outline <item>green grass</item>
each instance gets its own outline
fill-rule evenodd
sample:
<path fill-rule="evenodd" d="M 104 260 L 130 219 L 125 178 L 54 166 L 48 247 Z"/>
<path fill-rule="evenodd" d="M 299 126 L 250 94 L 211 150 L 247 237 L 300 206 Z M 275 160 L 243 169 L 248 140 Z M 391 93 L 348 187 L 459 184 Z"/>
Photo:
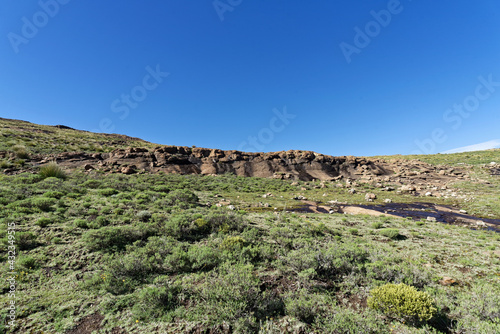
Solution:
<path fill-rule="evenodd" d="M 491 162 L 500 163 L 500 149 L 492 149 L 490 150 L 460 153 L 446 154 L 422 155 L 413 155 L 381 156 L 375 156 L 369 158 L 376 159 L 393 160 L 397 159 L 410 160 L 418 160 L 435 165 L 449 165 L 454 166 L 466 164 L 473 165 L 489 164 Z"/>
<path fill-rule="evenodd" d="M 338 182 L 306 182 L 221 175 L 217 176 L 150 174 L 126 175 L 62 171 L 56 165 L 49 174 L 41 169 L 9 176 L 0 173 L 0 277 L 4 283 L 8 272 L 9 226 L 15 226 L 17 289 L 17 324 L 14 330 L 6 329 L 3 317 L 0 331 L 19 333 L 65 333 L 86 317 L 98 313 L 105 317 L 100 332 L 109 332 L 120 327 L 128 333 L 152 333 L 221 332 L 228 328 L 235 333 L 493 333 L 500 332 L 500 233 L 433 222 L 363 215 L 324 214 L 289 212 L 304 208 L 305 204 L 292 198 L 301 195 L 324 205 L 329 201 L 366 204 L 365 193 L 376 193 L 375 206 L 390 197 L 394 203 L 429 202 L 460 207 L 479 217 L 500 218 L 500 177 L 490 175 L 483 165 L 492 161 L 500 162 L 500 150 L 448 155 L 378 157 L 382 159 L 419 159 L 430 163 L 454 166 L 465 163 L 470 166 L 471 180 L 449 185 L 460 197 L 419 197 L 395 191 L 387 192 L 367 183 L 358 185 L 356 195 L 338 186 Z M 70 130 L 0 119 L 0 148 L 2 168 L 29 166 L 31 156 L 71 151 L 108 152 L 118 148 L 157 146 L 135 138 Z M 419 317 L 405 306 L 402 313 L 393 313 L 391 307 L 367 307 L 368 297 L 376 295 L 383 301 L 395 299 L 379 293 L 385 285 L 402 283 L 412 287 L 412 295 L 430 297 L 436 310 Z M 444 277 L 451 277 L 455 283 L 447 287 L 438 282 Z M 5 285 L 0 300 L 5 305 L 9 300 Z"/>
<path fill-rule="evenodd" d="M 129 332 L 182 333 L 193 327 L 216 330 L 228 323 L 235 332 L 265 333 L 265 329 L 283 333 L 290 326 L 309 332 L 380 333 L 396 328 L 401 332 L 418 333 L 425 328 L 429 332 L 472 333 L 478 328 L 491 333 L 498 330 L 498 314 L 494 312 L 499 306 L 500 260 L 496 247 L 500 239 L 497 233 L 428 222 L 422 226 L 404 219 L 334 214 L 298 214 L 278 211 L 252 213 L 246 210 L 231 210 L 206 204 L 218 195 L 240 207 L 261 202 L 263 193 L 273 192 L 269 200 L 282 208 L 285 196 L 291 197 L 296 189 L 289 181 L 243 178 L 233 176 L 153 175 L 88 175 L 72 172 L 66 179 L 49 178 L 42 179 L 32 174 L 0 177 L 2 196 L 0 228 L 2 269 L 7 267 L 7 225 L 15 222 L 21 255 L 18 259 L 19 331 L 63 333 L 84 317 L 98 312 L 107 318 L 103 330 L 119 326 Z M 385 317 L 383 313 L 365 307 L 371 290 L 388 283 L 404 283 L 429 294 L 436 302 L 437 313 L 431 320 L 415 323 Z M 448 287 L 437 283 L 444 276 L 452 277 L 459 285 Z M 316 188 L 305 192 L 307 197 L 315 197 Z M 0 300 L 5 303 L 8 295 L 2 294 Z M 383 231 L 397 231 L 385 237 Z M 321 192 L 337 191 L 334 187 Z"/>

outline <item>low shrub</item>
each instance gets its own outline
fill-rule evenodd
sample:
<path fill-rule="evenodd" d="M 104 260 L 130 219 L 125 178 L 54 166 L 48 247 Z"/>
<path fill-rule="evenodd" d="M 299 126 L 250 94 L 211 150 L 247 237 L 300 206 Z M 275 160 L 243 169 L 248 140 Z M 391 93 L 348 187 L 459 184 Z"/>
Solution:
<path fill-rule="evenodd" d="M 192 191 L 185 189 L 178 189 L 171 192 L 166 195 L 165 200 L 166 204 L 170 206 L 178 206 L 182 209 L 193 207 L 198 203 L 198 197 Z"/>
<path fill-rule="evenodd" d="M 145 240 L 156 233 L 156 230 L 149 226 L 142 225 L 140 226 L 116 226 L 104 227 L 98 230 L 86 231 L 82 238 L 89 248 L 94 251 L 99 250 L 104 250 L 108 251 L 113 250 L 119 250 L 124 249 L 126 245 L 138 240 Z"/>
<path fill-rule="evenodd" d="M 41 210 L 46 212 L 52 210 L 52 206 L 56 204 L 57 200 L 53 198 L 43 197 L 35 197 L 37 198 L 33 198 L 31 202 L 33 206 L 34 206 Z"/>
<path fill-rule="evenodd" d="M 383 229 L 378 232 L 382 235 L 394 240 L 399 238 L 400 234 L 398 229 L 386 228 L 387 229 Z"/>
<path fill-rule="evenodd" d="M 433 299 L 425 292 L 418 291 L 417 289 L 404 283 L 396 284 L 389 283 L 374 289 L 370 290 L 370 296 L 367 301 L 368 307 L 382 312 L 388 316 L 398 319 L 414 322 L 418 322 L 430 320 L 436 313 L 437 310 Z"/>
<path fill-rule="evenodd" d="M 98 193 L 102 196 L 108 197 L 113 195 L 118 194 L 118 190 L 117 190 L 113 188 L 103 188 L 105 189 L 100 189 L 99 188 Z"/>
<path fill-rule="evenodd" d="M 42 228 L 48 226 L 52 221 L 52 220 L 46 217 L 42 217 L 37 220 L 35 224 Z"/>
<path fill-rule="evenodd" d="M 48 191 L 44 193 L 43 196 L 46 197 L 58 199 L 62 198 L 65 195 L 62 192 L 58 191 Z"/>
<path fill-rule="evenodd" d="M 225 263 L 215 272 L 210 273 L 201 288 L 200 295 L 199 313 L 203 314 L 203 317 L 209 316 L 214 323 L 220 323 L 223 321 L 233 321 L 242 317 L 250 313 L 257 308 L 261 301 L 260 292 L 260 280 L 253 272 L 253 265 Z"/>
<path fill-rule="evenodd" d="M 296 292 L 290 293 L 285 299 L 285 303 L 286 313 L 291 316 L 296 318 L 303 322 L 308 324 L 312 324 L 316 319 L 325 315 L 327 311 L 327 307 L 324 296 L 316 294 L 311 294 L 303 289 Z"/>
<path fill-rule="evenodd" d="M 383 224 L 382 222 L 373 222 L 371 225 L 372 228 L 374 229 L 378 229 L 382 228 Z"/>
<path fill-rule="evenodd" d="M 116 295 L 126 293 L 131 291 L 141 283 L 144 283 L 149 276 L 157 269 L 151 261 L 138 253 L 133 252 L 122 255 L 117 255 L 109 261 L 107 273 L 102 276 L 104 276 L 103 280 L 105 284 L 106 290 Z"/>
<path fill-rule="evenodd" d="M 86 229 L 90 226 L 88 226 L 88 221 L 83 219 L 75 219 L 74 224 L 75 226 L 81 228 Z"/>
<path fill-rule="evenodd" d="M 171 319 L 168 315 L 169 311 L 173 310 L 178 306 L 179 302 L 177 296 L 182 290 L 180 286 L 168 284 L 164 283 L 162 286 L 144 287 L 138 294 L 138 299 L 131 312 L 139 319 L 148 321 L 171 321 Z"/>
<path fill-rule="evenodd" d="M 93 179 L 86 181 L 79 185 L 84 188 L 96 189 L 100 187 L 101 183 L 101 181 Z"/>
<path fill-rule="evenodd" d="M 152 216 L 151 212 L 150 211 L 142 210 L 144 211 L 139 211 L 136 216 L 141 221 L 146 222 L 150 220 Z"/>
<path fill-rule="evenodd" d="M 37 238 L 35 234 L 31 232 L 17 232 L 15 235 L 16 244 L 20 250 L 28 250 L 34 248 L 35 248 L 40 244 L 37 242 Z"/>
<path fill-rule="evenodd" d="M 245 239 L 239 236 L 227 236 L 220 245 L 219 247 L 224 250 L 232 251 L 235 250 L 240 250 L 244 247 L 246 243 Z"/>
<path fill-rule="evenodd" d="M 23 267 L 27 269 L 36 269 L 38 266 L 38 264 L 35 258 L 28 256 L 20 256 L 18 260 L 18 264 Z"/>
<path fill-rule="evenodd" d="M 51 242 L 54 244 L 60 244 L 62 243 L 62 239 L 58 237 L 53 237 L 55 238 L 52 238 Z"/>

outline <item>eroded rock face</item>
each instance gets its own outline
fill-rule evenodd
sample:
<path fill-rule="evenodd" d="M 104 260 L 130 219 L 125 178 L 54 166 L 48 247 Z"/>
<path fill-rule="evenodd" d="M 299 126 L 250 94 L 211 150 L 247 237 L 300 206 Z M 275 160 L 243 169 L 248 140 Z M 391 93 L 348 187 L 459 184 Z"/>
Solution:
<path fill-rule="evenodd" d="M 241 176 L 276 178 L 281 179 L 339 181 L 344 178 L 349 182 L 356 180 L 363 182 L 398 182 L 402 184 L 413 183 L 418 184 L 419 180 L 434 179 L 441 180 L 449 177 L 439 174 L 440 169 L 419 161 L 410 162 L 406 161 L 400 161 L 388 162 L 384 160 L 372 160 L 365 158 L 348 156 L 336 157 L 320 154 L 310 151 L 299 151 L 295 150 L 265 153 L 249 153 L 232 150 L 226 151 L 217 149 L 197 148 L 178 146 L 160 146 L 151 151 L 145 148 L 136 148 L 118 149 L 108 153 L 97 153 L 67 152 L 51 156 L 33 157 L 32 162 L 40 164 L 56 160 L 60 165 L 70 168 L 83 168 L 88 171 L 97 170 L 129 174 L 144 171 L 156 173 L 161 171 L 167 173 L 215 175 L 229 173 Z"/>

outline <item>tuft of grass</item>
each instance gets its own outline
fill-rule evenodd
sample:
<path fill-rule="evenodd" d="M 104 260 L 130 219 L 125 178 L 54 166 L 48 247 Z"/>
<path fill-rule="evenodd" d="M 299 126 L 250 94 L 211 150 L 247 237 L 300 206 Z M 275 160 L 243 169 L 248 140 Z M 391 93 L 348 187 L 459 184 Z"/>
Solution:
<path fill-rule="evenodd" d="M 20 159 L 29 159 L 29 154 L 27 151 L 25 146 L 23 145 L 14 145 L 12 148 L 12 152 L 14 152 L 17 158 Z"/>
<path fill-rule="evenodd" d="M 53 177 L 61 179 L 65 179 L 68 177 L 67 176 L 63 169 L 58 165 L 54 162 L 53 162 L 41 167 L 38 174 L 43 179 L 50 177 Z"/>

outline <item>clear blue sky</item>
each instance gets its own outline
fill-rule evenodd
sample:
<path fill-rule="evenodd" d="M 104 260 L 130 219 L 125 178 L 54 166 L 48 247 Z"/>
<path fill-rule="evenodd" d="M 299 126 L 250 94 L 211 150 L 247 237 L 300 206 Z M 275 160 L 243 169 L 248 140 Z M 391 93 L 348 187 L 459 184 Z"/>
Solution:
<path fill-rule="evenodd" d="M 496 0 L 466 1 L 397 0 L 385 1 L 211 0 L 199 1 L 171 0 L 129 1 L 65 0 L 2 0 L 0 4 L 0 116 L 51 125 L 61 124 L 84 130 L 120 133 L 162 144 L 256 151 L 310 150 L 333 155 L 407 154 L 419 150 L 424 153 L 434 153 L 485 142 L 498 142 L 500 125 L 500 2 Z"/>

